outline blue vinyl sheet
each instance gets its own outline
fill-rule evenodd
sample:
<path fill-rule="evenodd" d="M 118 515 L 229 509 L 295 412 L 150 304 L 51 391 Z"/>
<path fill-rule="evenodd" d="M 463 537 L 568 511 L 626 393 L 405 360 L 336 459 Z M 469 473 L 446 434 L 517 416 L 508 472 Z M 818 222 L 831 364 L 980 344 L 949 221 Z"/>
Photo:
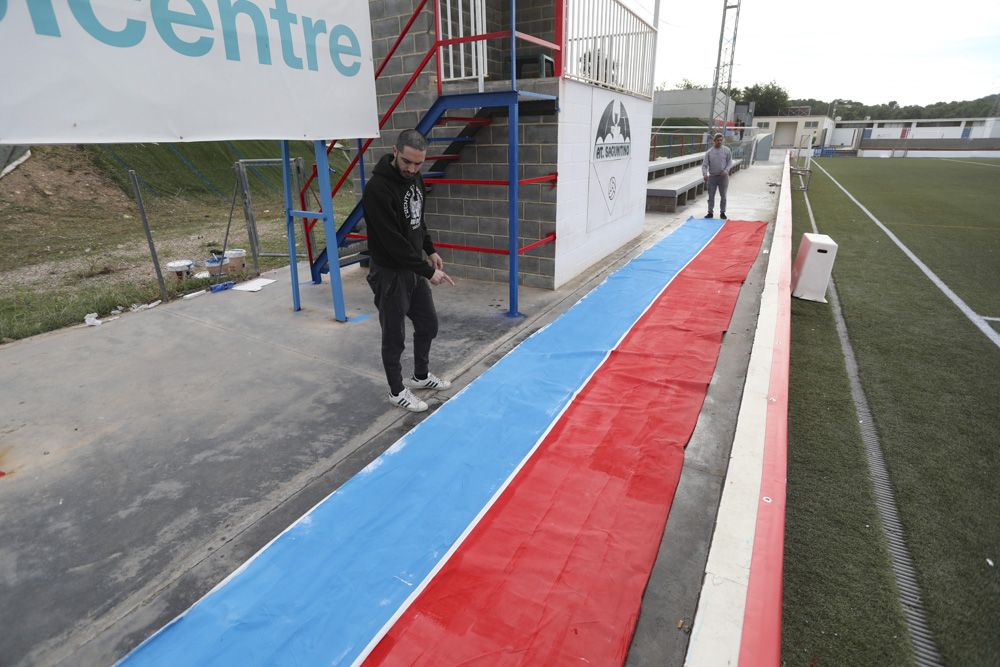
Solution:
<path fill-rule="evenodd" d="M 673 277 L 708 244 L 721 227 L 722 221 L 692 219 L 607 279 L 554 322 L 530 337 L 303 517 L 205 597 L 123 659 L 121 665 L 349 665 L 364 656 L 370 642 L 378 636 L 524 460 L 591 375 Z"/>

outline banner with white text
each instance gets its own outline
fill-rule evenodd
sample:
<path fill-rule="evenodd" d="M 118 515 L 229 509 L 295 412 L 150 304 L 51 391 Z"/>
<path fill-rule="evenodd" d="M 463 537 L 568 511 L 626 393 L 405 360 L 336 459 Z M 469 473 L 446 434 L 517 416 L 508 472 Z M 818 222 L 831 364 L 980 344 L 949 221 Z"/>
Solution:
<path fill-rule="evenodd" d="M 372 59 L 368 0 L 0 0 L 0 144 L 179 142 L 231 139 L 328 139 L 378 136 L 378 123 Z"/>

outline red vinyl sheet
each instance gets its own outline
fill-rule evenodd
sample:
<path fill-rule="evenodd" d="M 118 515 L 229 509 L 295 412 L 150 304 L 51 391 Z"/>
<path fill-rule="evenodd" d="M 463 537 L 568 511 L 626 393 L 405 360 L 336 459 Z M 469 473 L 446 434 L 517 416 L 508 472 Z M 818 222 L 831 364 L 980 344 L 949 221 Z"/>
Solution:
<path fill-rule="evenodd" d="M 766 223 L 729 221 L 711 242 L 669 285 L 605 361 L 551 430 L 536 452 L 460 547 L 370 654 L 365 664 L 410 665 L 494 665 L 621 664 L 625 658 L 683 464 L 683 450 L 695 426 L 740 287 L 759 250 Z"/>

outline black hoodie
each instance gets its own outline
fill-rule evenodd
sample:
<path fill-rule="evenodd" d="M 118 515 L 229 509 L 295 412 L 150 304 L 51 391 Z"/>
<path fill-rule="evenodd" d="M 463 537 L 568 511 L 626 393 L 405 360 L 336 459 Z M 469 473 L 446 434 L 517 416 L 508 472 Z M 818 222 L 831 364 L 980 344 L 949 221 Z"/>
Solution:
<path fill-rule="evenodd" d="M 419 173 L 411 180 L 404 178 L 392 163 L 393 156 L 389 154 L 382 157 L 374 168 L 372 176 L 365 188 L 362 199 L 368 234 L 368 246 L 372 261 L 380 267 L 410 270 L 429 279 L 433 276 L 434 270 L 431 264 L 424 259 L 422 252 L 433 254 L 435 250 L 423 221 L 424 183 Z"/>

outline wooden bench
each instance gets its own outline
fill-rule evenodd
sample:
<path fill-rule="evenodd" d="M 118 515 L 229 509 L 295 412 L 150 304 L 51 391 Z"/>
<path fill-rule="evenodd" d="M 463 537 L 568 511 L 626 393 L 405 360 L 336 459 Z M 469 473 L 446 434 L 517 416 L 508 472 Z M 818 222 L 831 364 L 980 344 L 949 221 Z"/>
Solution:
<path fill-rule="evenodd" d="M 647 183 L 646 211 L 659 212 L 675 212 L 679 206 L 685 205 L 704 192 L 707 186 L 700 168 L 689 168 L 684 170 L 656 178 Z M 729 175 L 735 174 L 741 166 L 743 160 L 735 159 Z"/>

